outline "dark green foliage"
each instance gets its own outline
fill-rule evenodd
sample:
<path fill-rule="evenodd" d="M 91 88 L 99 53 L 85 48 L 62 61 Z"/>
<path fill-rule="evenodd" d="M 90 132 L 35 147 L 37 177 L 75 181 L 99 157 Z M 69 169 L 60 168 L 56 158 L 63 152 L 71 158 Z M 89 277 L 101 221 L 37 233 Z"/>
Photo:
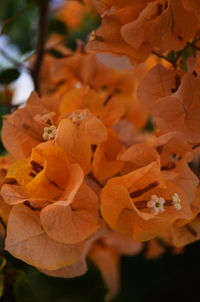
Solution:
<path fill-rule="evenodd" d="M 3 301 L 7 302 L 7 292 L 8 288 L 13 294 L 13 302 L 87 302 L 104 302 L 107 290 L 99 270 L 90 261 L 88 265 L 89 267 L 88 272 L 83 276 L 71 279 L 57 278 L 50 277 L 41 273 L 36 269 L 8 255 L 9 261 L 6 270 L 6 288 L 3 297 Z"/>
<path fill-rule="evenodd" d="M 19 77 L 20 73 L 16 68 L 10 68 L 5 70 L 1 72 L 0 73 L 0 84 L 6 85 L 9 84 L 14 81 Z"/>
<path fill-rule="evenodd" d="M 95 29 L 99 26 L 100 22 L 101 21 L 97 18 L 95 18 L 91 15 L 87 14 L 85 14 L 81 24 L 78 29 L 75 29 L 70 32 L 67 39 L 67 46 L 73 50 L 75 50 L 77 45 L 77 40 L 79 39 L 83 41 L 86 41 L 88 36 L 91 32 L 91 31 Z"/>
<path fill-rule="evenodd" d="M 10 37 L 12 43 L 16 44 L 20 49 L 22 53 L 32 50 L 35 46 L 37 34 L 37 6 L 31 1 L 19 0 L 15 1 L 11 0 L 0 0 L 0 21 L 3 26 L 3 33 Z"/>
<path fill-rule="evenodd" d="M 66 27 L 65 23 L 58 19 L 52 19 L 49 23 L 49 33 L 57 33 L 61 35 L 67 35 L 67 25 Z"/>

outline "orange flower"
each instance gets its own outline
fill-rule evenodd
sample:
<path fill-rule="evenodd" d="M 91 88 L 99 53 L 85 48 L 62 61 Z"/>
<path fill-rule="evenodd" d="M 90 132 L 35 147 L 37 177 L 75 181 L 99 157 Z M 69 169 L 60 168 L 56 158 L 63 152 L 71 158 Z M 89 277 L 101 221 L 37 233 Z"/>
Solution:
<path fill-rule="evenodd" d="M 126 150 L 125 152 L 118 155 L 117 159 L 123 161 L 124 163 L 122 173 L 125 174 L 137 169 L 144 167 L 152 163 L 153 162 L 157 162 L 158 166 L 160 165 L 160 158 L 158 153 L 154 148 L 147 144 L 139 143 L 135 143 L 135 144 Z"/>
<path fill-rule="evenodd" d="M 7 235 L 5 245 L 5 249 L 14 256 L 26 262 L 31 265 L 35 266 L 42 269 L 53 270 L 59 269 L 67 265 L 70 265 L 76 261 L 80 257 L 84 247 L 84 243 L 83 242 L 73 245 L 67 245 L 53 240 L 46 234 L 41 226 L 39 212 L 31 210 L 31 209 L 21 204 L 13 207 L 9 216 L 7 231 Z"/>
<path fill-rule="evenodd" d="M 200 109 L 198 105 L 198 101 L 200 92 L 199 86 L 200 80 L 195 78 L 191 74 L 187 73 L 183 77 L 179 89 L 172 95 L 159 100 L 157 104 L 157 108 L 155 114 L 156 122 L 159 128 L 165 132 L 172 131 L 179 131 L 185 135 L 186 139 L 190 142 L 195 143 L 199 143 L 200 139 L 200 122 L 198 118 L 200 113 Z"/>
<path fill-rule="evenodd" d="M 197 143 L 200 141 L 199 122 L 198 116 L 199 112 L 198 100 L 200 91 L 199 86 L 200 80 L 196 78 L 190 73 L 185 73 L 174 70 L 168 70 L 158 65 L 149 72 L 139 88 L 138 93 L 139 98 L 142 103 L 153 115 L 158 126 L 163 132 L 178 131 L 184 135 L 189 142 L 193 143 Z"/>
<path fill-rule="evenodd" d="M 139 100 L 144 107 L 146 109 L 152 114 L 154 115 L 157 109 L 157 104 L 159 100 L 163 98 L 171 95 L 175 92 L 176 92 L 180 85 L 182 76 L 184 75 L 183 71 L 178 70 L 168 69 L 159 64 L 152 68 L 147 74 L 139 86 L 137 95 Z"/>
<path fill-rule="evenodd" d="M 83 180 L 83 172 L 79 165 L 75 164 L 70 164 L 64 150 L 58 146 L 56 146 L 54 142 L 46 142 L 39 145 L 32 150 L 31 158 L 15 162 L 8 170 L 6 177 L 8 180 L 8 184 L 5 184 L 2 188 L 2 195 L 7 203 L 12 205 L 17 203 L 21 203 L 30 198 L 34 199 L 33 206 L 43 206 L 44 201 L 53 202 L 63 197 L 63 198 L 72 200 Z M 22 198 L 20 199 L 20 194 Z"/>
<path fill-rule="evenodd" d="M 128 55 L 132 61 L 142 61 L 146 59 L 150 51 L 150 46 L 146 43 L 143 48 L 137 49 L 133 48 L 130 44 L 125 41 L 121 33 L 123 26 L 131 21 L 136 20 L 139 14 L 143 9 L 147 1 L 140 1 L 140 3 L 134 1 L 133 5 L 129 3 L 119 4 L 114 1 L 103 6 L 101 1 L 96 1 L 97 7 L 103 18 L 102 23 L 100 27 L 94 34 L 94 38 L 90 38 L 87 48 L 90 51 L 100 51 L 106 53 L 111 53 L 119 55 Z M 109 28 L 109 31 L 106 29 Z"/>
<path fill-rule="evenodd" d="M 7 176 L 8 184 L 3 185 L 1 192 L 2 196 L 7 203 L 14 206 L 9 217 L 8 224 L 8 232 L 6 240 L 6 249 L 15 256 L 26 262 L 42 269 L 51 270 L 56 270 L 73 263 L 81 256 L 84 246 L 84 242 L 100 228 L 98 204 L 97 196 L 87 185 L 82 183 L 83 179 L 83 172 L 78 164 L 70 164 L 64 150 L 51 141 L 39 145 L 33 149 L 30 160 L 22 160 L 12 165 L 8 171 Z M 12 180 L 16 180 L 17 184 L 9 184 Z"/>
<path fill-rule="evenodd" d="M 72 89 L 65 94 L 62 97 L 59 109 L 60 113 L 62 114 L 66 112 L 71 112 L 82 109 L 86 109 L 86 108 L 92 113 L 97 116 L 98 116 L 102 113 L 103 109 L 103 104 L 101 99 L 99 95 L 93 90 L 88 87 L 90 86 L 84 86 L 80 88 L 76 88 Z"/>
<path fill-rule="evenodd" d="M 173 182 L 183 189 L 188 196 L 188 200 L 191 202 L 193 201 L 196 188 L 199 183 L 199 179 L 192 171 L 189 167 L 187 163 L 192 161 L 193 157 L 191 145 L 186 141 L 184 135 L 178 132 L 170 132 L 157 138 L 154 144 L 154 146 L 160 155 L 161 163 L 161 170 L 165 173 L 165 177 L 170 176 L 170 174 L 174 172 L 174 176 L 171 176 L 173 178 Z"/>
<path fill-rule="evenodd" d="M 91 167 L 91 163 L 92 151 L 91 146 L 96 145 L 106 140 L 107 136 L 107 132 L 105 127 L 102 122 L 86 109 L 82 110 L 77 110 L 72 113 L 67 114 L 63 115 L 63 118 L 60 122 L 56 134 L 55 140 L 56 144 L 62 147 L 65 151 L 71 163 L 78 163 L 83 169 L 86 175 L 88 173 Z"/>
<path fill-rule="evenodd" d="M 41 73 L 41 89 L 42 95 L 53 92 L 53 91 L 62 95 L 64 89 L 68 92 L 69 88 L 78 87 L 83 85 L 88 86 L 98 92 L 107 96 L 117 90 L 125 92 L 132 92 L 134 85 L 133 70 L 121 70 L 112 67 L 108 64 L 106 64 L 105 59 L 94 54 L 88 54 L 85 50 L 82 44 L 75 53 L 68 51 L 69 53 L 66 57 L 58 59 L 47 55 L 45 55 Z M 122 59 L 121 66 L 125 65 Z M 111 61 L 109 57 L 109 63 Z M 115 62 L 114 66 L 116 66 Z"/>
<path fill-rule="evenodd" d="M 193 216 L 190 220 L 185 222 L 186 223 L 182 226 L 173 226 L 170 231 L 170 235 L 172 240 L 173 245 L 177 247 L 182 247 L 186 245 L 195 241 L 199 240 L 200 236 L 200 219 L 199 215 L 200 211 L 200 187 L 198 187 L 195 193 L 195 197 L 191 205 L 192 206 Z"/>
<path fill-rule="evenodd" d="M 42 269 L 40 268 L 39 270 L 44 273 L 50 276 L 56 277 L 69 278 L 73 278 L 79 276 L 80 276 L 86 273 L 88 269 L 86 259 L 93 243 L 97 241 L 100 238 L 106 236 L 107 232 L 103 223 L 101 225 L 101 229 L 99 230 L 87 240 L 85 241 L 84 246 L 84 247 L 80 256 L 73 264 L 65 266 L 59 269 L 53 270 Z"/>
<path fill-rule="evenodd" d="M 43 135 L 44 133 L 44 125 L 49 126 L 56 121 L 57 117 L 57 109 L 59 101 L 56 97 L 51 98 L 44 98 L 40 99 L 35 92 L 32 92 L 29 98 L 25 107 L 17 110 L 10 115 L 6 116 L 3 122 L 2 135 L 2 140 L 4 145 L 9 152 L 16 158 L 24 158 L 30 156 L 32 148 L 38 144 L 44 141 Z M 56 114 L 52 114 L 53 111 Z"/>
<path fill-rule="evenodd" d="M 119 153 L 123 150 L 123 146 L 120 143 L 118 139 L 116 134 L 110 129 L 108 129 L 108 137 L 106 141 L 98 145 L 98 146 L 94 154 L 93 162 L 93 166 L 94 176 L 102 183 L 103 183 L 110 178 L 118 174 L 122 169 L 124 164 L 123 161 L 117 160 L 117 157 Z"/>
<path fill-rule="evenodd" d="M 154 47 L 165 51 L 169 50 L 182 48 L 187 41 L 194 37 L 195 34 L 199 28 L 199 23 L 198 16 L 195 12 L 186 10 L 180 0 L 158 1 L 129 1 L 122 4 L 117 1 L 107 2 L 106 0 L 103 6 L 101 0 L 97 1 L 97 7 L 99 10 L 103 19 L 100 27 L 89 41 L 88 50 L 96 51 L 109 52 L 120 55 L 125 54 L 129 56 L 132 62 L 140 62 L 145 60 Z M 108 26 L 110 30 L 107 30 Z"/>
<path fill-rule="evenodd" d="M 130 236 L 136 241 L 146 241 L 160 235 L 172 225 L 176 220 L 185 219 L 190 219 L 192 215 L 189 203 L 185 194 L 178 186 L 169 181 L 165 182 L 161 174 L 157 163 L 153 162 L 153 163 L 120 177 L 112 178 L 103 189 L 101 195 L 101 209 L 102 215 L 106 221 L 112 228 Z"/>

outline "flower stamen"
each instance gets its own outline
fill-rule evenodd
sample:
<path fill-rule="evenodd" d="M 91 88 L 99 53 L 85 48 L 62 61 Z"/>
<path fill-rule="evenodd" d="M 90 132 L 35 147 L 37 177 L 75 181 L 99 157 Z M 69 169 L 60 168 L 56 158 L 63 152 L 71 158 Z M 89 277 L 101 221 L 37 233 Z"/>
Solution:
<path fill-rule="evenodd" d="M 181 210 L 182 208 L 181 204 L 181 200 L 178 194 L 176 193 L 174 193 L 173 197 L 172 195 L 172 200 L 174 208 L 177 210 Z"/>
<path fill-rule="evenodd" d="M 51 140 L 55 138 L 56 132 L 57 129 L 55 125 L 51 125 L 50 127 L 44 127 L 43 139 L 47 140 Z"/>
<path fill-rule="evenodd" d="M 78 125 L 82 124 L 83 121 L 85 121 L 85 117 L 82 113 L 78 114 L 74 112 L 69 116 L 69 118 L 73 123 Z"/>
<path fill-rule="evenodd" d="M 181 204 L 181 200 L 178 194 L 176 192 L 172 197 L 172 199 L 166 200 L 162 197 L 157 197 L 159 196 L 153 195 L 151 196 L 151 200 L 144 200 L 136 201 L 135 204 L 137 208 L 137 209 L 142 210 L 149 208 L 151 211 L 151 213 L 156 215 L 165 211 L 164 206 L 167 207 L 173 207 L 177 210 L 181 210 L 182 208 Z"/>

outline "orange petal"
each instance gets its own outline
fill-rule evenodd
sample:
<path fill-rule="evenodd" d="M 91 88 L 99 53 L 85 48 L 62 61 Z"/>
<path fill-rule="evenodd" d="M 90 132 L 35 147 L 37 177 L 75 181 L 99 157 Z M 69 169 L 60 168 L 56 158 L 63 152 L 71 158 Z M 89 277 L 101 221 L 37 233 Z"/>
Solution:
<path fill-rule="evenodd" d="M 6 203 L 10 205 L 14 205 L 17 204 L 22 203 L 28 199 L 29 197 L 19 185 L 16 185 L 4 184 L 1 189 L 1 195 Z"/>
<path fill-rule="evenodd" d="M 31 149 L 39 143 L 43 141 L 42 135 L 43 133 L 43 129 L 40 124 L 36 123 L 34 120 L 34 115 L 39 113 L 44 114 L 48 112 L 48 111 L 42 104 L 36 93 L 33 92 L 30 96 L 27 103 L 26 107 L 18 109 L 13 113 L 11 115 L 7 116 L 3 123 L 2 134 L 2 140 L 4 145 L 9 152 L 16 158 L 24 158 L 30 155 Z"/>
<path fill-rule="evenodd" d="M 34 212 L 28 208 L 22 205 L 14 206 L 10 214 L 8 223 L 7 236 L 5 245 L 5 249 L 14 256 L 26 262 L 31 265 L 35 266 L 39 268 L 50 270 L 54 270 L 59 269 L 67 265 L 71 265 L 73 263 L 79 258 L 81 254 L 83 249 L 83 245 L 82 243 L 74 245 L 68 245 L 61 243 L 56 242 L 48 237 L 40 226 L 39 213 Z"/>
<path fill-rule="evenodd" d="M 122 255 L 135 255 L 139 253 L 143 248 L 143 244 L 140 242 L 133 242 L 133 240 L 128 236 L 124 234 L 123 234 L 113 231 L 112 230 L 104 240 L 105 244 L 110 247 L 117 252 Z"/>
<path fill-rule="evenodd" d="M 49 236 L 53 239 L 59 242 L 62 242 L 66 244 L 73 244 L 84 240 L 87 238 L 99 228 L 99 223 L 98 202 L 96 194 L 84 183 L 80 188 L 71 204 L 69 204 L 68 200 L 64 201 L 59 201 L 53 204 L 48 206 L 41 211 L 41 222 L 44 229 Z"/>
<path fill-rule="evenodd" d="M 6 176 L 7 179 L 15 179 L 19 185 L 20 185 L 25 188 L 25 187 L 32 179 L 33 178 L 29 175 L 31 171 L 30 167 L 28 164 L 29 160 L 27 159 L 22 159 L 24 160 L 19 160 L 12 164 L 11 165 L 8 169 Z"/>
<path fill-rule="evenodd" d="M 159 99 L 170 95 L 176 90 L 182 76 L 183 72 L 181 71 L 169 69 L 164 68 L 162 65 L 157 65 L 153 68 L 152 68 L 150 72 L 149 72 L 141 83 L 138 89 L 138 96 L 139 100 L 144 107 L 145 108 L 150 112 L 153 113 L 156 111 L 156 105 Z"/>
<path fill-rule="evenodd" d="M 104 279 L 108 287 L 109 291 L 109 292 L 106 298 L 106 301 L 110 301 L 116 295 L 119 290 L 119 256 L 111 249 L 107 247 L 104 247 L 100 245 L 96 244 L 94 244 L 90 252 L 89 257 L 99 268 L 101 271 Z"/>
<path fill-rule="evenodd" d="M 86 174 L 87 174 L 90 169 L 91 163 L 90 164 L 91 158 L 91 146 L 86 135 L 82 132 L 84 131 L 79 131 L 79 128 L 68 119 L 64 119 L 60 121 L 57 131 L 55 141 L 57 145 L 61 146 L 65 151 L 71 163 L 78 163 L 83 169 Z"/>
<path fill-rule="evenodd" d="M 123 147 L 118 139 L 116 134 L 110 129 L 108 129 L 108 136 L 107 140 L 98 146 L 94 154 L 93 165 L 94 174 L 100 182 L 102 182 L 111 177 L 117 174 L 121 171 L 124 164 L 121 160 L 117 160 L 117 156 L 119 153 L 123 148 Z"/>
<path fill-rule="evenodd" d="M 159 155 L 154 148 L 146 144 L 141 143 L 137 143 L 128 149 L 123 153 L 119 154 L 117 158 L 125 162 L 124 165 L 124 170 L 127 173 L 134 170 L 145 166 L 155 161 L 159 166 L 160 164 L 160 159 Z"/>
<path fill-rule="evenodd" d="M 66 112 L 72 112 L 81 109 L 86 109 L 86 108 L 95 115 L 100 115 L 103 109 L 103 106 L 102 101 L 98 94 L 93 90 L 88 87 L 90 86 L 86 86 L 79 88 L 75 88 L 66 93 L 62 98 L 62 100 L 60 106 L 60 113 L 62 114 Z"/>
<path fill-rule="evenodd" d="M 74 278 L 82 275 L 86 273 L 88 269 L 85 257 L 81 256 L 77 261 L 72 264 L 56 270 L 51 270 L 39 269 L 41 272 L 45 274 L 53 277 L 62 278 Z"/>

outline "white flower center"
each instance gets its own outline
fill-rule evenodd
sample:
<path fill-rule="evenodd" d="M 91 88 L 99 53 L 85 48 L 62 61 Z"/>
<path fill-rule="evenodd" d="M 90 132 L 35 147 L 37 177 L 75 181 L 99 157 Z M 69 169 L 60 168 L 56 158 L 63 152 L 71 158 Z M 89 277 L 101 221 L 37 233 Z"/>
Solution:
<path fill-rule="evenodd" d="M 147 202 L 147 206 L 151 211 L 151 213 L 156 215 L 160 213 L 163 213 L 165 211 L 164 206 L 165 202 L 164 198 L 160 197 L 155 196 L 157 195 L 152 195 L 150 200 Z"/>

